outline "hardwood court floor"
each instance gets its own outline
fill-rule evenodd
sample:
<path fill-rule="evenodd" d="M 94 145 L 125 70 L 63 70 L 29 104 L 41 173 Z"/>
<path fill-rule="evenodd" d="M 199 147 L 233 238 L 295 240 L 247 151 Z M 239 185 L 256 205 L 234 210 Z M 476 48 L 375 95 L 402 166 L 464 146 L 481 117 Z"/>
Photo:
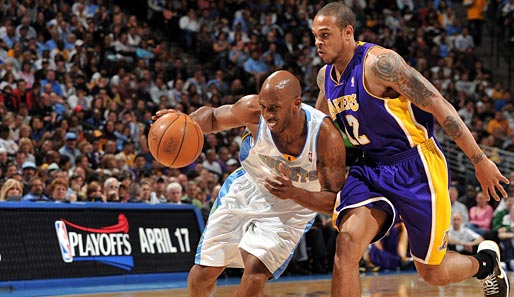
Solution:
<path fill-rule="evenodd" d="M 370 275 L 362 276 L 362 296 L 381 297 L 390 297 L 397 296 L 402 297 L 413 296 L 440 297 L 444 296 L 461 297 L 478 297 L 483 295 L 480 283 L 475 279 L 471 279 L 457 284 L 453 284 L 445 287 L 436 287 L 428 285 L 416 274 L 413 273 L 403 274 Z M 270 297 L 321 297 L 330 296 L 330 280 L 328 275 L 326 279 L 310 280 L 284 281 L 271 282 L 266 285 L 265 292 L 265 296 Z M 98 294 L 76 295 L 74 296 L 89 297 L 167 297 L 171 296 L 176 297 L 188 297 L 187 289 L 174 289 L 172 290 L 158 290 L 131 292 L 125 292 Z M 216 296 L 230 296 L 235 288 L 234 284 L 229 286 L 218 286 Z M 514 279 L 514 273 L 509 273 L 509 278 Z"/>

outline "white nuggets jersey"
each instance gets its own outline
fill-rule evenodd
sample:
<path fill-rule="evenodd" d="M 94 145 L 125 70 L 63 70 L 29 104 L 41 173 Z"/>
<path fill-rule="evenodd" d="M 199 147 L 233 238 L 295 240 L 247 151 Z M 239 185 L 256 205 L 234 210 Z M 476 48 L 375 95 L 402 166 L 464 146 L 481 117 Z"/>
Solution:
<path fill-rule="evenodd" d="M 284 155 L 277 149 L 267 125 L 261 116 L 257 135 L 249 136 L 243 139 L 240 155 L 242 167 L 233 172 L 225 181 L 213 206 L 205 229 L 198 247 L 195 259 L 195 264 L 219 267 L 245 267 L 240 253 L 241 249 L 259 258 L 277 279 L 287 266 L 302 235 L 309 230 L 316 213 L 298 204 L 290 199 L 279 199 L 268 192 L 263 183 L 265 177 L 280 172 L 278 164 L 283 163 L 286 168 L 294 185 L 312 191 L 320 191 L 320 185 L 316 169 L 317 155 L 316 149 L 319 130 L 325 114 L 307 105 L 301 104 L 306 115 L 307 135 L 302 152 L 297 156 Z"/>
<path fill-rule="evenodd" d="M 301 153 L 297 156 L 291 156 L 281 153 L 276 147 L 270 131 L 262 116 L 261 118 L 257 134 L 253 139 L 247 158 L 241 161 L 242 166 L 246 172 L 255 182 L 263 187 L 261 181 L 263 178 L 272 174 L 280 174 L 279 165 L 281 162 L 287 170 L 291 172 L 290 178 L 295 186 L 303 188 L 312 191 L 320 191 L 320 184 L 318 178 L 316 165 L 317 161 L 317 139 L 321 123 L 326 115 L 310 106 L 302 103 L 302 109 L 305 111 L 307 124 L 307 135 L 305 143 Z"/>

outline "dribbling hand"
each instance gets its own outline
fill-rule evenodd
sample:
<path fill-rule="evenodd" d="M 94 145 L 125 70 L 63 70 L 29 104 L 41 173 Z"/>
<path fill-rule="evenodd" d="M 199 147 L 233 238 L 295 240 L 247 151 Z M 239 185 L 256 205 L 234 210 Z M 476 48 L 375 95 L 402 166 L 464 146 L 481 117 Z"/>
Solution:
<path fill-rule="evenodd" d="M 179 112 L 179 111 L 172 109 L 162 109 L 158 111 L 157 111 L 155 115 L 153 117 L 152 115 L 152 120 L 155 121 L 159 118 L 166 114 L 170 113 L 174 113 Z"/>

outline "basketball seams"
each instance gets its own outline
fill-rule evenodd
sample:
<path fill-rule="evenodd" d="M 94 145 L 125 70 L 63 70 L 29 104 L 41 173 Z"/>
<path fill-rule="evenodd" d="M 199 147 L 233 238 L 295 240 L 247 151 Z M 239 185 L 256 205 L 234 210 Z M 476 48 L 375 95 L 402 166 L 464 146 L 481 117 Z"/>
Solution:
<path fill-rule="evenodd" d="M 186 117 L 181 114 L 180 114 L 184 120 L 183 130 L 182 137 L 180 144 L 177 149 L 177 154 L 176 152 L 175 157 L 171 163 L 168 167 L 172 167 L 172 165 L 176 162 L 179 155 L 182 149 L 183 143 L 184 145 L 185 136 L 187 135 L 188 123 L 187 123 L 188 121 Z M 171 124 L 170 125 L 171 127 Z"/>
<path fill-rule="evenodd" d="M 196 132 L 198 135 L 198 141 L 196 154 L 197 158 L 199 158 L 198 157 L 202 151 L 204 142 L 204 137 L 203 132 L 197 123 L 193 123 L 195 127 Z"/>
<path fill-rule="evenodd" d="M 176 116 L 172 121 L 161 134 L 160 137 L 156 150 L 157 154 L 158 154 L 157 157 L 159 157 L 160 147 L 163 140 L 165 138 L 164 135 L 166 135 L 168 131 L 173 125 L 181 116 L 180 114 L 177 114 L 177 118 Z M 175 160 L 178 155 L 178 150 L 175 158 Z M 170 167 L 173 162 L 167 166 Z M 157 158 L 159 162 L 159 158 Z M 164 163 L 163 165 L 165 165 Z"/>

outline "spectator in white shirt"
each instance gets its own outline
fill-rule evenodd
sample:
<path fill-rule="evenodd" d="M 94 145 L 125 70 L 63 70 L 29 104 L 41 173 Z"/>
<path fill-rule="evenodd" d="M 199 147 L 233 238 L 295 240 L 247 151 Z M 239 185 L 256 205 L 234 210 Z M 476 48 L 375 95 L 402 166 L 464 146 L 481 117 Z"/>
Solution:
<path fill-rule="evenodd" d="M 463 223 L 462 214 L 458 212 L 452 215 L 452 224 L 450 229 L 449 238 L 449 249 L 456 251 L 462 254 L 469 254 L 467 255 L 475 254 L 476 247 L 485 239 L 477 233 L 466 227 Z"/>
<path fill-rule="evenodd" d="M 459 195 L 459 193 L 457 187 L 453 186 L 452 185 L 449 189 L 449 193 L 451 204 L 451 212 L 452 216 L 457 213 L 461 213 L 463 223 L 465 224 L 469 222 L 469 211 L 465 204 L 461 203 L 463 202 L 458 201 Z"/>
<path fill-rule="evenodd" d="M 469 47 L 473 48 L 475 47 L 473 38 L 469 33 L 469 29 L 466 27 L 464 27 L 461 34 L 456 37 L 454 43 L 455 41 L 455 49 L 459 51 L 460 52 L 465 52 Z"/>
<path fill-rule="evenodd" d="M 199 31 L 200 25 L 197 19 L 196 11 L 193 9 L 189 9 L 187 14 L 183 16 L 179 20 L 179 26 L 182 31 L 183 36 L 183 40 L 185 44 L 185 48 L 193 50 L 193 48 L 195 41 L 196 35 Z"/>

